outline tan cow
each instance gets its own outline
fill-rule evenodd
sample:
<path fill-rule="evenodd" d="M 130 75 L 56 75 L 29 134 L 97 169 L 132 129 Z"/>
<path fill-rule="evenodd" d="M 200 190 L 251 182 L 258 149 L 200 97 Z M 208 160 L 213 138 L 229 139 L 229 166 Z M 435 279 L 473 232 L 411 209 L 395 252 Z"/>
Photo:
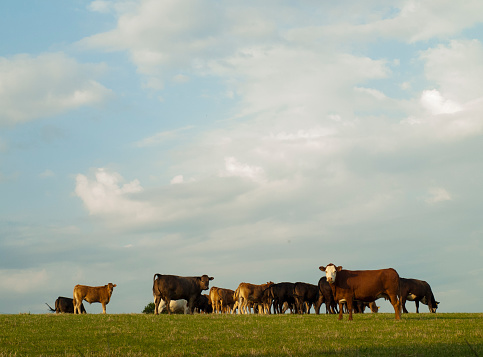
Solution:
<path fill-rule="evenodd" d="M 266 301 L 264 301 L 264 295 L 269 295 L 264 292 L 274 283 L 270 281 L 264 284 L 258 285 L 247 283 L 240 283 L 238 287 L 235 292 L 235 298 L 238 299 L 239 310 L 241 314 L 250 313 L 250 304 L 256 304 L 260 306 L 262 311 L 266 313 Z"/>
<path fill-rule="evenodd" d="M 102 305 L 104 315 L 106 312 L 106 306 L 109 302 L 114 288 L 118 285 L 110 283 L 104 286 L 93 287 L 82 285 L 76 285 L 74 288 L 73 294 L 74 314 L 81 312 L 81 305 L 83 300 L 84 300 L 90 303 L 96 302 L 100 302 Z"/>
<path fill-rule="evenodd" d="M 212 306 L 213 312 L 214 313 L 219 313 L 223 312 L 221 310 L 220 296 L 218 292 L 219 288 L 214 286 L 210 288 L 209 295 L 209 300 Z"/>

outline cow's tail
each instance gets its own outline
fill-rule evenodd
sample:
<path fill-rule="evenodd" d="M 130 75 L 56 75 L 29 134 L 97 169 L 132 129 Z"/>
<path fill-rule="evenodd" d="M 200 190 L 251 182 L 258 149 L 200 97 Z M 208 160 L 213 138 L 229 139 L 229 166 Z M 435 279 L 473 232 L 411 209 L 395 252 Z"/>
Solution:
<path fill-rule="evenodd" d="M 157 291 L 159 293 L 156 288 L 156 286 L 155 282 L 158 277 L 161 277 L 161 274 L 156 273 L 155 275 L 154 273 L 153 280 L 153 296 L 155 296 Z"/>
<path fill-rule="evenodd" d="M 51 307 L 50 306 L 50 305 L 46 304 L 48 303 L 45 303 L 49 308 L 51 312 L 55 312 L 56 310 Z"/>

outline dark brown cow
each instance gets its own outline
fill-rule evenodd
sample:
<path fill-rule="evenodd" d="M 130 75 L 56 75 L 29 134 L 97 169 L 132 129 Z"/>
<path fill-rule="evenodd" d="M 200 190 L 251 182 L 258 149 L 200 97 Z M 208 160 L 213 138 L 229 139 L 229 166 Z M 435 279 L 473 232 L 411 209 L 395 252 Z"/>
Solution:
<path fill-rule="evenodd" d="M 401 299 L 401 303 L 402 307 L 404 313 L 408 313 L 405 304 L 406 300 L 414 301 L 416 306 L 416 313 L 419 313 L 419 302 L 428 305 L 429 311 L 435 313 L 439 303 L 435 299 L 430 286 L 426 281 L 415 279 L 410 279 L 400 278 Z"/>
<path fill-rule="evenodd" d="M 294 285 L 293 295 L 296 301 L 297 311 L 300 314 L 305 313 L 310 314 L 310 309 L 313 304 L 316 314 L 319 314 L 322 301 L 319 301 L 319 291 L 318 286 L 302 282 L 296 282 Z"/>
<path fill-rule="evenodd" d="M 106 312 L 106 306 L 109 302 L 113 291 L 113 288 L 117 286 L 116 284 L 108 283 L 107 285 L 103 286 L 94 287 L 82 285 L 77 285 L 74 287 L 73 296 L 74 314 L 78 314 L 81 313 L 81 305 L 83 300 L 89 302 L 90 304 L 94 302 L 100 302 L 102 305 L 104 315 Z"/>
<path fill-rule="evenodd" d="M 55 309 L 53 309 L 47 304 L 46 304 L 50 309 L 52 312 L 61 313 L 74 313 L 74 307 L 73 300 L 72 298 L 64 297 L 59 296 L 56 300 L 55 303 Z M 81 313 L 86 313 L 85 307 L 84 306 L 82 302 L 81 304 Z"/>
<path fill-rule="evenodd" d="M 166 303 L 168 314 L 172 314 L 169 308 L 170 301 L 173 300 L 184 299 L 188 301 L 189 313 L 193 315 L 195 304 L 195 300 L 200 296 L 202 291 L 209 289 L 209 281 L 215 279 L 212 277 L 208 277 L 206 274 L 198 277 L 185 277 L 170 275 L 154 274 L 153 281 L 153 295 L 155 298 L 155 314 L 158 314 L 157 306 L 162 298 Z"/>
<path fill-rule="evenodd" d="M 330 285 L 327 281 L 327 279 L 325 276 L 321 277 L 318 283 L 319 291 L 319 299 L 323 301 L 321 302 L 326 304 L 326 314 L 333 314 L 338 313 L 337 305 L 334 298 L 331 286 Z"/>
<path fill-rule="evenodd" d="M 291 310 L 295 306 L 294 289 L 295 284 L 290 282 L 282 282 L 275 284 L 271 285 L 267 290 L 270 298 L 272 300 L 273 308 L 275 314 L 279 314 L 283 313 L 283 309 L 284 303 L 287 303 Z"/>
<path fill-rule="evenodd" d="M 337 266 L 330 264 L 325 267 L 320 265 L 319 270 L 325 271 L 327 280 L 332 289 L 335 300 L 339 302 L 339 320 L 343 319 L 343 302 L 346 301 L 349 312 L 349 320 L 352 320 L 353 304 L 353 300 L 359 300 L 365 302 L 370 302 L 382 297 L 388 298 L 394 307 L 396 320 L 400 320 L 401 312 L 399 281 L 399 276 L 395 269 L 366 270 L 356 271 L 342 270 L 342 266 Z"/>

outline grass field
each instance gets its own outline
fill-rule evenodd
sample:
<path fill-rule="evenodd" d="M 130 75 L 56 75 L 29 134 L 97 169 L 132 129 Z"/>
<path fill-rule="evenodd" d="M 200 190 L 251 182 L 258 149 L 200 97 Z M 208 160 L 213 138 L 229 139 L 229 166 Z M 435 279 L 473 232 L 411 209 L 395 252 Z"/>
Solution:
<path fill-rule="evenodd" d="M 0 356 L 56 356 L 263 356 L 479 356 L 483 356 L 483 314 L 405 314 L 401 321 L 394 321 L 394 314 L 370 314 L 354 315 L 354 321 L 338 321 L 336 315 L 270 315 L 266 316 L 248 315 L 151 315 L 135 314 L 105 315 L 73 315 L 61 314 L 31 315 L 27 314 L 13 315 L 0 315 Z"/>

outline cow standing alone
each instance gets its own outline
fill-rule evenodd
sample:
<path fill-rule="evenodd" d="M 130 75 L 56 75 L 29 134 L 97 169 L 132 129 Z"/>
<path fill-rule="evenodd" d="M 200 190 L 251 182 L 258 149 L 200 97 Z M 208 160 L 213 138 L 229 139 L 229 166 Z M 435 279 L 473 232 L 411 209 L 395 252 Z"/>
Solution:
<path fill-rule="evenodd" d="M 81 306 L 83 299 L 90 303 L 96 302 L 100 302 L 102 305 L 104 315 L 106 312 L 106 306 L 109 302 L 114 288 L 118 285 L 110 283 L 104 286 L 93 287 L 82 285 L 77 285 L 74 287 L 73 296 L 74 314 L 78 314 L 81 313 Z"/>
<path fill-rule="evenodd" d="M 343 302 L 347 302 L 347 307 L 349 311 L 349 320 L 352 320 L 353 300 L 359 300 L 365 302 L 371 302 L 382 297 L 389 299 L 394 308 L 396 321 L 400 319 L 401 313 L 400 293 L 399 284 L 399 276 L 395 269 L 366 270 L 356 271 L 342 270 L 342 266 L 337 266 L 330 264 L 325 267 L 320 265 L 319 270 L 325 271 L 327 280 L 332 289 L 335 300 L 339 302 L 339 320 L 343 319 Z"/>
<path fill-rule="evenodd" d="M 416 313 L 419 313 L 419 302 L 428 305 L 429 311 L 435 313 L 439 303 L 435 299 L 430 286 L 426 281 L 415 279 L 410 279 L 400 278 L 401 302 L 403 313 L 408 313 L 405 304 L 406 300 L 414 301 L 416 305 Z"/>
<path fill-rule="evenodd" d="M 163 299 L 166 303 L 168 314 L 171 314 L 170 305 L 170 301 L 173 300 L 184 299 L 188 301 L 189 313 L 193 315 L 195 300 L 201 295 L 201 291 L 209 289 L 209 281 L 215 279 L 212 277 L 208 277 L 208 275 L 204 275 L 200 277 L 185 277 L 170 275 L 154 274 L 153 281 L 153 295 L 155 299 L 155 314 L 158 315 L 158 306 L 161 299 Z"/>

